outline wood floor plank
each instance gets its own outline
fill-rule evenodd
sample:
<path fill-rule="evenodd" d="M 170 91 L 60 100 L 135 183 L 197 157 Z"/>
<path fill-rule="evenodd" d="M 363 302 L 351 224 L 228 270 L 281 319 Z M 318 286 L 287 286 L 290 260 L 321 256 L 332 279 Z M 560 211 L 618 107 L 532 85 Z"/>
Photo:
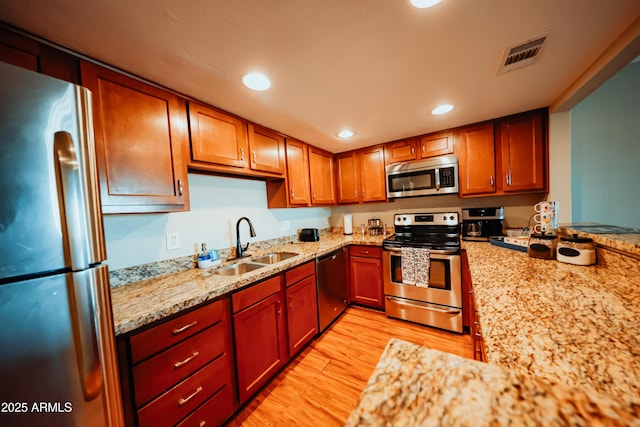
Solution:
<path fill-rule="evenodd" d="M 353 306 L 321 336 L 315 340 L 264 388 L 229 422 L 228 426 L 307 426 L 311 425 L 342 426 L 355 406 L 389 339 L 398 338 L 427 347 L 471 358 L 473 354 L 470 336 L 451 333 L 399 320 L 387 318 L 383 312 Z"/>

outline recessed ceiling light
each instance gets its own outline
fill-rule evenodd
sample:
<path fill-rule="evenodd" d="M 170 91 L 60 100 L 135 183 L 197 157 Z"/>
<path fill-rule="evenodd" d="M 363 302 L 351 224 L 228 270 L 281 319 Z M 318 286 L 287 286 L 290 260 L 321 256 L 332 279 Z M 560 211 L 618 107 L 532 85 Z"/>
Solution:
<path fill-rule="evenodd" d="M 260 91 L 268 90 L 271 86 L 271 82 L 264 74 L 258 73 L 248 73 L 243 78 L 243 83 L 249 88 L 253 90 Z"/>
<path fill-rule="evenodd" d="M 439 3 L 442 0 L 410 0 L 411 3 L 414 7 L 419 8 L 428 8 L 433 6 Z"/>
<path fill-rule="evenodd" d="M 434 115 L 439 115 L 447 113 L 451 111 L 454 107 L 453 105 L 447 104 L 443 104 L 433 109 L 431 113 Z"/>
<path fill-rule="evenodd" d="M 342 139 L 346 139 L 350 138 L 354 135 L 353 131 L 346 129 L 344 130 L 343 130 L 338 133 L 338 137 Z"/>

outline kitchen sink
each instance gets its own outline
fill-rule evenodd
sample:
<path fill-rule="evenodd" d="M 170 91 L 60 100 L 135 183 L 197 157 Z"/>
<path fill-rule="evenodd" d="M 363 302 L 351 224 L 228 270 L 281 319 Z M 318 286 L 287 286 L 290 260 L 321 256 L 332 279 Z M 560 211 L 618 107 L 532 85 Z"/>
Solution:
<path fill-rule="evenodd" d="M 234 264 L 214 270 L 212 273 L 227 276 L 238 275 L 259 269 L 265 267 L 264 263 L 260 264 L 248 262 Z"/>
<path fill-rule="evenodd" d="M 262 256 L 252 258 L 252 261 L 256 263 L 269 264 L 274 264 L 281 261 L 294 257 L 298 255 L 298 253 L 288 252 L 275 252 L 273 253 L 269 253 Z"/>

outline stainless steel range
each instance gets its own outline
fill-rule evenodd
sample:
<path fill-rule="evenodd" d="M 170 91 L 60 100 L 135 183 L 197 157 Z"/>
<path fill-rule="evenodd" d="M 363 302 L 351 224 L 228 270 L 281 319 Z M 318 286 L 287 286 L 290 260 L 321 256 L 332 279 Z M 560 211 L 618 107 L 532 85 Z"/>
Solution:
<path fill-rule="evenodd" d="M 387 316 L 406 320 L 460 333 L 463 331 L 460 247 L 460 221 L 458 212 L 431 212 L 421 213 L 395 214 L 394 219 L 395 234 L 383 241 L 383 266 L 385 299 L 385 309 Z M 429 258 L 430 262 L 428 287 L 404 284 L 402 276 L 402 247 L 428 248 L 430 252 Z"/>

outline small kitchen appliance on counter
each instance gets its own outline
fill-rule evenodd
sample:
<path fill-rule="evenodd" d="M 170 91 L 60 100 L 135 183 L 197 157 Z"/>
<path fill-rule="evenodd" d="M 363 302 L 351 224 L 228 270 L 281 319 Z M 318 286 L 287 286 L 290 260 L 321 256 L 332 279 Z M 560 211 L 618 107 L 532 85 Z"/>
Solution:
<path fill-rule="evenodd" d="M 319 232 L 317 228 L 302 228 L 299 234 L 299 240 L 302 242 L 315 242 L 319 241 Z"/>
<path fill-rule="evenodd" d="M 462 239 L 470 241 L 489 241 L 489 237 L 503 236 L 502 230 L 504 217 L 504 207 L 492 207 L 490 208 L 466 208 L 462 209 L 462 217 L 463 221 L 462 230 Z"/>

